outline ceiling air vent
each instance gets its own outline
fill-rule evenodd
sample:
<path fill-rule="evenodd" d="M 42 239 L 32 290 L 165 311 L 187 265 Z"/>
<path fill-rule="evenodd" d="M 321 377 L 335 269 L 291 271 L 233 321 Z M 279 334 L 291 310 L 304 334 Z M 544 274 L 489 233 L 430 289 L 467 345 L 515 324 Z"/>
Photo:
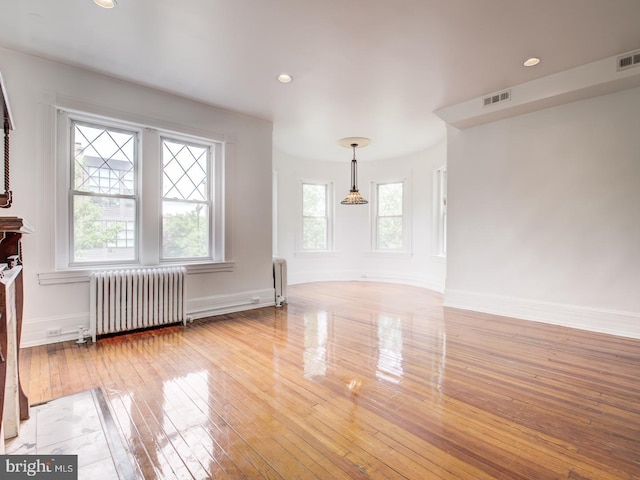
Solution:
<path fill-rule="evenodd" d="M 488 96 L 483 98 L 482 103 L 483 101 L 483 107 L 487 107 L 499 103 L 510 100 L 511 96 L 510 90 L 505 90 Z"/>
<path fill-rule="evenodd" d="M 617 57 L 617 71 L 622 71 L 631 68 L 640 66 L 640 50 L 634 52 Z"/>

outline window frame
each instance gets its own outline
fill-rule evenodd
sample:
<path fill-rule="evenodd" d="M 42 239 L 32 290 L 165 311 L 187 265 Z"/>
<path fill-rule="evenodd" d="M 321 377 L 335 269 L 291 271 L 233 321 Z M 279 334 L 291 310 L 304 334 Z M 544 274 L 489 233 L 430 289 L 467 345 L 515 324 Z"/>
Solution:
<path fill-rule="evenodd" d="M 325 181 L 301 179 L 299 189 L 300 199 L 299 222 L 297 248 L 297 255 L 331 253 L 335 251 L 334 237 L 335 225 L 334 227 L 335 217 L 335 211 L 334 186 L 332 181 Z M 305 185 L 323 186 L 325 189 L 325 217 L 312 217 L 315 218 L 326 218 L 326 244 L 325 248 L 319 249 L 309 249 L 304 247 L 304 188 Z"/>
<path fill-rule="evenodd" d="M 443 165 L 433 170 L 433 255 L 437 257 L 446 258 L 447 252 L 447 183 L 447 166 Z"/>
<path fill-rule="evenodd" d="M 56 238 L 57 244 L 56 264 L 58 268 L 78 269 L 107 267 L 114 266 L 133 266 L 139 263 L 140 213 L 140 146 L 142 129 L 135 125 L 106 118 L 58 109 L 57 139 L 57 183 L 58 191 L 65 192 L 65 195 L 56 195 L 57 201 L 57 219 L 56 226 L 63 226 L 57 232 Z M 75 189 L 73 184 L 74 166 L 74 156 L 71 143 L 74 137 L 73 130 L 76 123 L 81 125 L 107 129 L 134 134 L 136 144 L 134 148 L 134 195 L 118 195 L 119 198 L 133 199 L 135 203 L 135 217 L 137 221 L 135 229 L 137 239 L 133 259 L 129 260 L 122 260 L 87 262 L 80 262 L 74 261 L 74 239 L 73 204 L 75 196 L 97 196 L 89 194 L 74 194 Z"/>
<path fill-rule="evenodd" d="M 159 239 L 160 243 L 159 256 L 160 263 L 173 262 L 212 260 L 215 254 L 216 239 L 214 233 L 215 228 L 213 222 L 215 218 L 214 203 L 214 197 L 216 189 L 216 173 L 214 168 L 217 156 L 220 152 L 216 144 L 212 144 L 210 141 L 204 142 L 197 141 L 192 137 L 187 137 L 163 131 L 159 132 L 160 149 L 161 151 L 159 159 L 161 165 L 160 170 L 160 186 L 159 192 L 161 217 L 164 213 L 163 206 L 164 201 L 175 201 L 181 203 L 195 203 L 206 204 L 209 212 L 208 225 L 208 245 L 207 247 L 208 255 L 200 257 L 165 257 L 163 240 L 164 236 L 164 225 L 163 218 L 160 219 L 160 230 Z M 184 200 L 171 199 L 163 196 L 163 191 L 164 169 L 162 151 L 165 140 L 192 146 L 206 148 L 207 152 L 207 197 L 205 201 L 199 202 Z"/>
<path fill-rule="evenodd" d="M 149 126 L 137 120 L 122 119 L 61 106 L 52 106 L 51 125 L 55 140 L 52 151 L 56 158 L 55 167 L 55 216 L 55 272 L 39 274 L 40 284 L 72 283 L 92 271 L 108 268 L 134 268 L 167 265 L 186 265 L 189 271 L 199 272 L 232 271 L 235 262 L 225 261 L 230 252 L 225 251 L 226 225 L 224 184 L 225 180 L 225 163 L 229 161 L 232 152 L 225 136 L 215 135 L 192 134 L 190 128 L 180 128 L 173 125 L 168 128 Z M 136 208 L 136 222 L 137 250 L 132 261 L 84 262 L 73 262 L 72 207 L 72 130 L 74 122 L 85 123 L 99 127 L 137 133 L 136 191 L 139 197 Z M 209 218 L 209 253 L 208 257 L 186 258 L 162 258 L 162 245 L 161 226 L 162 172 L 161 141 L 163 137 L 211 147 L 209 171 L 209 199 L 211 203 Z"/>
<path fill-rule="evenodd" d="M 371 182 L 371 190 L 372 194 L 371 207 L 371 252 L 382 255 L 411 255 L 411 218 L 409 198 L 410 198 L 410 182 L 408 178 L 390 179 Z M 378 225 L 379 214 L 378 214 L 380 201 L 379 196 L 379 186 L 384 185 L 389 185 L 392 184 L 402 184 L 402 216 L 401 214 L 403 228 L 402 235 L 402 245 L 399 249 L 379 248 Z"/>

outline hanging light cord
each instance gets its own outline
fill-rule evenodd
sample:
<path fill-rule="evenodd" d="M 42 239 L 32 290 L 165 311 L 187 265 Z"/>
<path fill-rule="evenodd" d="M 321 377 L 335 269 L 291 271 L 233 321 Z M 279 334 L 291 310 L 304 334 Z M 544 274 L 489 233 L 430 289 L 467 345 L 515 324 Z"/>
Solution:
<path fill-rule="evenodd" d="M 351 162 L 351 182 L 352 186 L 351 188 L 351 192 L 355 192 L 358 190 L 357 187 L 356 183 L 357 173 L 357 167 L 356 156 L 355 152 L 358 145 L 358 144 L 353 143 L 355 144 L 350 144 L 353 149 L 353 158 Z"/>

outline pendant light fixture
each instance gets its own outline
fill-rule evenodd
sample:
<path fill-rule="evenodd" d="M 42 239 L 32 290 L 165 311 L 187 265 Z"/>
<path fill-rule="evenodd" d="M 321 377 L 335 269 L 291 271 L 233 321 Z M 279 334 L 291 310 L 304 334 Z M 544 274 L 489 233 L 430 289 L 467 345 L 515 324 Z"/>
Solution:
<path fill-rule="evenodd" d="M 370 144 L 370 139 L 362 137 L 348 137 L 342 139 L 338 142 L 341 146 L 353 149 L 353 158 L 351 161 L 351 188 L 349 193 L 345 199 L 341 201 L 341 204 L 348 205 L 357 205 L 366 204 L 369 202 L 362 197 L 358 190 L 357 183 L 357 163 L 355 151 L 358 147 L 362 148 Z"/>

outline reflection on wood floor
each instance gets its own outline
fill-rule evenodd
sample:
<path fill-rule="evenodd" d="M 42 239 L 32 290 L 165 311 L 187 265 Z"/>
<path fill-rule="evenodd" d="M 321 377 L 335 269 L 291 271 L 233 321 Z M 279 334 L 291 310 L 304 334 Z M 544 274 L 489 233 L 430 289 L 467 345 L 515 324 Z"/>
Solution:
<path fill-rule="evenodd" d="M 186 329 L 176 327 L 100 340 L 98 344 L 80 348 L 70 342 L 25 349 L 22 353 L 22 377 L 29 380 L 29 400 L 36 403 L 101 385 L 120 431 L 146 478 L 355 479 L 363 478 L 418 479 L 618 479 L 640 478 L 640 341 L 458 310 L 443 309 L 441 295 L 420 288 L 388 284 L 349 282 L 329 282 L 289 286 L 288 306 L 255 310 L 197 321 Z"/>

